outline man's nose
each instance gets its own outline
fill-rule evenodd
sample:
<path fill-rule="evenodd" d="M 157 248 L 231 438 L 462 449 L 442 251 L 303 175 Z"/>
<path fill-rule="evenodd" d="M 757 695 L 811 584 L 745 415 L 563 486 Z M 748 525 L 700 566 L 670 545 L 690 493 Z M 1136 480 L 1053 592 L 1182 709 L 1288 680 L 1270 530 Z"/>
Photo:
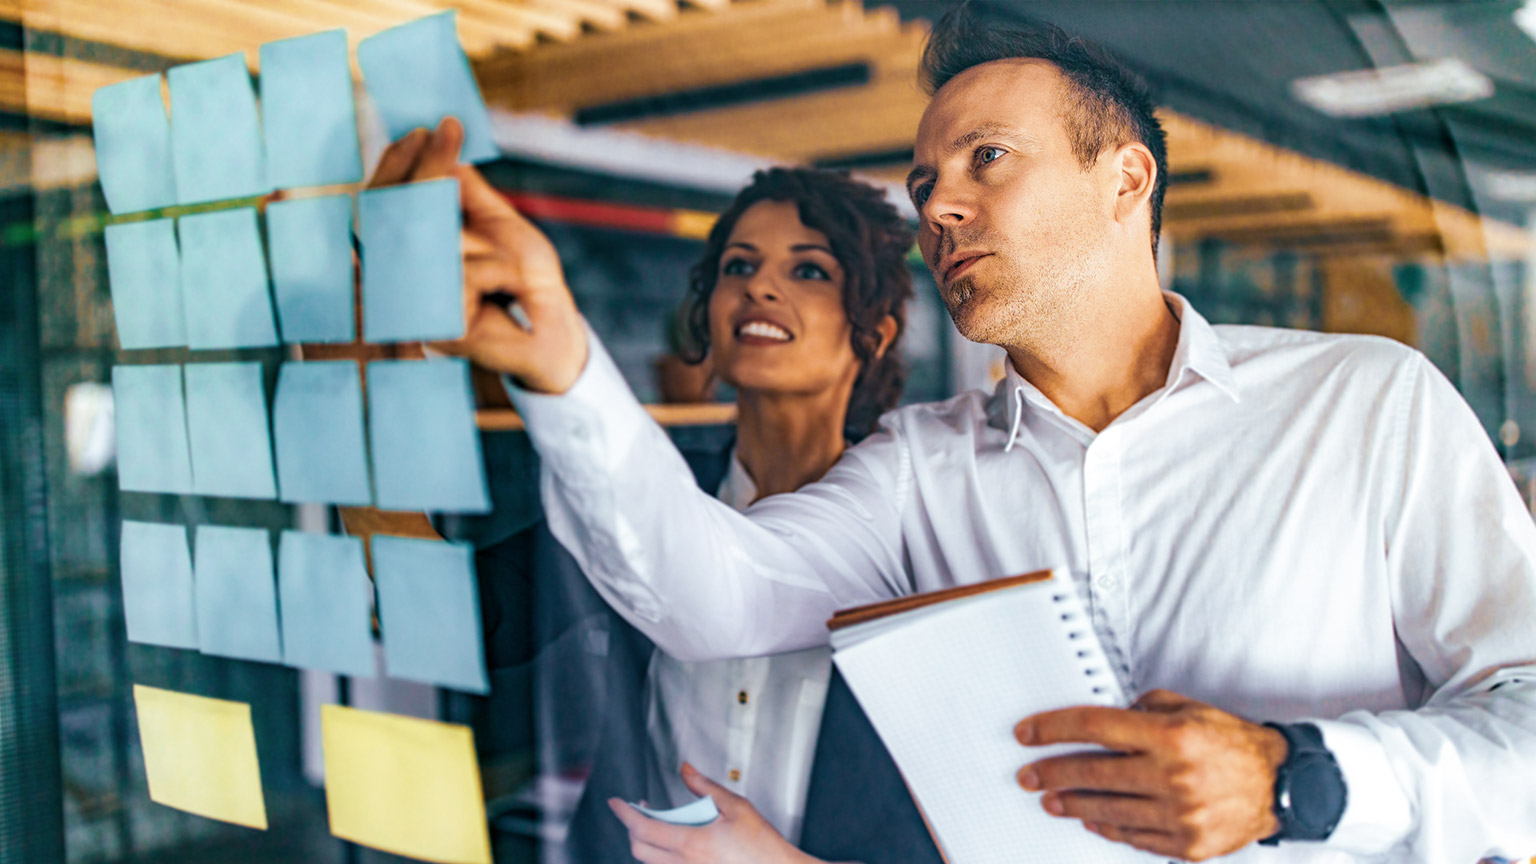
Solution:
<path fill-rule="evenodd" d="M 975 216 L 975 208 L 971 196 L 967 191 L 960 188 L 960 184 L 936 182 L 930 191 L 929 197 L 921 209 L 925 224 L 936 234 L 941 234 L 947 228 L 959 227 L 972 221 Z"/>

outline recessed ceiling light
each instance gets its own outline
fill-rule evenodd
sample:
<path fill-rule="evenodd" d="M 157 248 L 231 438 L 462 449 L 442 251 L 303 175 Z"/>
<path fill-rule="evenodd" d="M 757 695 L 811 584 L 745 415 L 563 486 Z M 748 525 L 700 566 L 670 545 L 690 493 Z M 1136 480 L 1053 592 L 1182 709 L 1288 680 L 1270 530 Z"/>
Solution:
<path fill-rule="evenodd" d="M 1514 22 L 1534 40 L 1536 40 L 1536 0 L 1529 0 L 1513 14 Z"/>
<path fill-rule="evenodd" d="M 1536 172 L 1530 171 L 1489 171 L 1484 176 L 1482 185 L 1492 197 L 1505 201 L 1536 202 Z"/>
<path fill-rule="evenodd" d="M 1495 90 L 1492 80 L 1460 60 L 1447 58 L 1439 60 L 1305 78 L 1292 82 L 1292 91 L 1297 98 L 1319 111 L 1334 116 L 1350 117 L 1373 116 L 1435 105 L 1473 101 L 1491 96 Z"/>

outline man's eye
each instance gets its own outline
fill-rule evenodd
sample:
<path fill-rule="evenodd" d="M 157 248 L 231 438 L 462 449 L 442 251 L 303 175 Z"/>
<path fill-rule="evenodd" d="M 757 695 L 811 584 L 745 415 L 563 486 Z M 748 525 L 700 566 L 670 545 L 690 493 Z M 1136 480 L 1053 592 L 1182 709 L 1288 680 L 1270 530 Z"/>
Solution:
<path fill-rule="evenodd" d="M 811 263 L 801 263 L 795 267 L 792 272 L 793 278 L 804 280 L 826 280 L 830 278 L 829 274 L 821 266 Z"/>
<path fill-rule="evenodd" d="M 922 207 L 930 197 L 932 188 L 931 184 L 926 184 L 913 190 L 912 195 L 914 205 L 918 207 Z"/>
<path fill-rule="evenodd" d="M 976 160 L 982 164 L 987 164 L 994 161 L 1006 152 L 1002 148 L 991 146 L 985 146 L 976 151 Z"/>
<path fill-rule="evenodd" d="M 750 276 L 755 270 L 754 264 L 744 259 L 737 258 L 729 260 L 722 265 L 721 269 L 722 275 L 737 276 Z"/>

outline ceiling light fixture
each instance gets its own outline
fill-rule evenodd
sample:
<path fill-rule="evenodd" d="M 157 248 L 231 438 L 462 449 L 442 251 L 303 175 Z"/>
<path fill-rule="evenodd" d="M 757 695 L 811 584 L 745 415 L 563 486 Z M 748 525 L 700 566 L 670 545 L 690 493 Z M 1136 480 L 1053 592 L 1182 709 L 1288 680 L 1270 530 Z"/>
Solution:
<path fill-rule="evenodd" d="M 1506 201 L 1523 202 L 1536 202 L 1536 172 L 1507 170 L 1505 171 L 1489 171 L 1484 175 L 1482 184 L 1493 198 Z"/>
<path fill-rule="evenodd" d="M 1446 59 L 1305 78 L 1292 81 L 1292 92 L 1299 100 L 1328 115 L 1342 117 L 1358 117 L 1373 116 L 1437 105 L 1473 101 L 1489 97 L 1495 92 L 1492 80 L 1458 59 Z"/>
<path fill-rule="evenodd" d="M 1536 40 L 1536 0 L 1528 0 L 1525 4 L 1514 13 L 1513 18 L 1515 24 L 1534 40 Z"/>

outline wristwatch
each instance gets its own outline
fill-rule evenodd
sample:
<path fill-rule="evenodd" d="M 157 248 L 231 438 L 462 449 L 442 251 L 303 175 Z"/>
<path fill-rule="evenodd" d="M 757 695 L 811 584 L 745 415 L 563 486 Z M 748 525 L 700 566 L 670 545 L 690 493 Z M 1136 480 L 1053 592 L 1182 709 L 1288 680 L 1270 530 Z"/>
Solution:
<path fill-rule="evenodd" d="M 1265 723 L 1285 737 L 1288 747 L 1286 758 L 1278 769 L 1274 789 L 1273 808 L 1281 828 L 1273 835 L 1258 842 L 1273 847 L 1283 840 L 1325 840 L 1331 835 L 1343 814 L 1347 803 L 1347 786 L 1336 759 L 1326 747 L 1320 730 L 1311 723 L 1285 724 Z"/>

